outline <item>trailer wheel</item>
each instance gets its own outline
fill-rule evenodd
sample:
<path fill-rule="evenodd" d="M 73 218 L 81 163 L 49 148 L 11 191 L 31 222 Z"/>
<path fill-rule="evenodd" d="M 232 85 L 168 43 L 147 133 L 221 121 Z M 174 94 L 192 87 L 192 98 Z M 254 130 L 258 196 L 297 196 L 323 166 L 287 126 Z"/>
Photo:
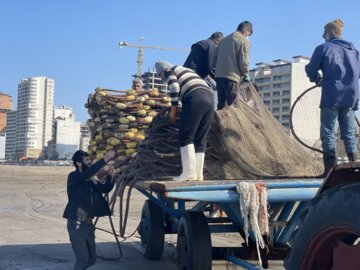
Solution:
<path fill-rule="evenodd" d="M 176 252 L 176 259 L 177 269 L 184 270 L 210 270 L 212 266 L 212 259 L 211 238 L 208 224 L 206 218 L 202 212 L 192 211 L 188 211 L 180 220 L 178 230 Z"/>
<path fill-rule="evenodd" d="M 354 256 L 354 254 L 358 254 L 360 245 L 356 244 L 360 236 L 360 184 L 352 184 L 333 187 L 318 196 L 311 201 L 309 207 L 300 219 L 299 224 L 297 229 L 290 238 L 291 251 L 285 261 L 285 268 L 291 270 L 335 269 L 357 269 L 360 263 L 359 256 Z M 356 266 L 355 268 L 345 268 L 344 263 Z M 335 265 L 343 265 L 339 268 Z"/>
<path fill-rule="evenodd" d="M 143 206 L 140 225 L 138 231 L 141 237 L 141 243 L 144 249 L 144 257 L 149 260 L 157 260 L 161 259 L 163 253 L 164 247 L 164 237 L 165 233 L 164 220 L 164 214 L 161 208 L 154 203 L 150 200 L 146 200 Z"/>

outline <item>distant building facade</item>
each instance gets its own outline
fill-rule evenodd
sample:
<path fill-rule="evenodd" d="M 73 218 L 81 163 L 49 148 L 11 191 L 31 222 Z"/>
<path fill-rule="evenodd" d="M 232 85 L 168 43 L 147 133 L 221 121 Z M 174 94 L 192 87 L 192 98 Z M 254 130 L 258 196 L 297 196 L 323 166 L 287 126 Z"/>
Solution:
<path fill-rule="evenodd" d="M 149 71 L 142 74 L 141 79 L 143 83 L 143 89 L 146 90 L 150 90 L 154 88 L 156 88 L 162 91 L 166 92 L 167 90 L 167 86 L 166 81 L 165 81 L 159 77 L 157 73 L 154 70 L 150 71 L 149 69 Z M 136 78 L 139 76 L 136 74 L 132 77 Z"/>
<path fill-rule="evenodd" d="M 80 145 L 80 150 L 87 151 L 88 151 L 89 141 L 90 143 L 91 134 L 90 130 L 87 124 L 85 123 L 81 123 L 80 130 L 81 130 Z"/>
<path fill-rule="evenodd" d="M 315 85 L 308 80 L 305 71 L 305 65 L 309 63 L 310 58 L 303 56 L 294 56 L 292 62 L 280 59 L 274 60 L 273 64 L 261 63 L 257 63 L 255 68 L 250 71 L 250 76 L 257 86 L 261 97 L 264 103 L 272 113 L 275 118 L 286 128 L 290 128 L 290 109 L 299 95 L 305 90 Z M 319 129 L 314 129 L 312 132 L 304 129 L 304 134 L 299 134 L 302 138 L 306 138 L 307 141 L 314 144 L 319 137 Z M 294 119 L 294 121 L 315 121 L 310 126 L 320 126 L 320 117 L 317 119 Z M 305 110 L 310 110 L 315 108 L 302 108 Z M 304 128 L 310 124 L 303 123 Z"/>
<path fill-rule="evenodd" d="M 17 157 L 15 157 L 16 151 L 16 139 L 17 119 L 17 110 L 8 112 L 7 117 L 6 135 L 5 150 L 5 159 L 8 160 L 13 160 Z"/>
<path fill-rule="evenodd" d="M 5 159 L 6 135 L 7 115 L 13 108 L 13 102 L 11 96 L 8 95 L 4 93 L 0 92 L 0 160 L 1 160 Z"/>
<path fill-rule="evenodd" d="M 47 159 L 60 159 L 62 160 L 67 159 L 71 159 L 72 155 L 79 149 L 80 143 L 80 122 L 75 121 L 75 116 L 72 108 L 65 106 L 54 106 L 54 112 L 53 131 L 54 137 L 50 146 L 49 147 L 49 151 L 47 155 Z"/>
<path fill-rule="evenodd" d="M 29 77 L 31 78 L 21 80 L 18 86 L 17 113 L 16 114 L 16 140 L 15 159 L 18 159 L 22 157 L 36 159 L 40 157 L 44 148 L 52 138 L 52 127 L 54 98 L 54 90 L 55 84 L 54 80 L 46 77 Z"/>
<path fill-rule="evenodd" d="M 0 92 L 0 135 L 4 135 L 6 131 L 7 115 L 8 112 L 12 110 L 13 110 L 13 104 L 12 97 L 4 93 Z"/>

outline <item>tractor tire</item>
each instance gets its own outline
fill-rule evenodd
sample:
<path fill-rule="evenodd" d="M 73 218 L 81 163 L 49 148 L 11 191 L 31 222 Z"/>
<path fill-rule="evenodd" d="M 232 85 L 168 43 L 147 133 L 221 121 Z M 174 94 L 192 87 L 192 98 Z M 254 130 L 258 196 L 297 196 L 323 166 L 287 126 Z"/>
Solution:
<path fill-rule="evenodd" d="M 176 261 L 177 269 L 182 270 L 211 270 L 212 266 L 212 256 L 211 237 L 206 218 L 202 212 L 194 211 L 187 211 L 183 217 L 180 220 L 178 228 L 176 252 Z"/>
<path fill-rule="evenodd" d="M 290 241 L 291 250 L 284 263 L 285 268 L 289 270 L 313 270 L 332 269 L 334 251 L 341 243 L 351 248 L 360 236 L 360 184 L 349 184 L 334 187 L 317 196 L 310 202 L 309 206 L 300 217 L 298 226 L 291 236 Z M 348 254 L 347 258 L 342 258 L 346 261 L 355 261 Z M 353 269 L 360 269 L 358 264 L 358 267 Z"/>
<path fill-rule="evenodd" d="M 138 230 L 141 237 L 141 243 L 144 250 L 143 256 L 149 260 L 157 260 L 161 259 L 163 253 L 164 247 L 165 228 L 164 217 L 164 213 L 162 209 L 150 200 L 146 200 L 143 206 L 141 217 L 141 222 L 140 226 Z"/>

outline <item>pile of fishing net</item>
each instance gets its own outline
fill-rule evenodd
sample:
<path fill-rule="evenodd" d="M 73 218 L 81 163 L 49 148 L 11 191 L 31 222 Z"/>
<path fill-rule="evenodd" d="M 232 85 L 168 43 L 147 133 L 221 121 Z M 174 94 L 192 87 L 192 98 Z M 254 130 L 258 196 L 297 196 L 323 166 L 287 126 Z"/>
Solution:
<path fill-rule="evenodd" d="M 284 177 L 291 177 L 314 176 L 321 174 L 323 169 L 321 160 L 313 156 L 291 137 L 288 130 L 283 127 L 273 116 L 263 103 L 258 94 L 250 83 L 242 87 L 240 95 L 233 105 L 216 112 L 208 138 L 205 165 L 205 173 L 206 179 L 217 179 L 221 180 L 232 179 L 250 179 L 279 176 Z M 156 179 L 177 175 L 181 173 L 181 164 L 178 140 L 178 128 L 169 123 L 169 109 L 165 109 L 158 114 L 145 132 L 145 139 L 138 145 L 137 154 L 131 162 L 123 172 L 121 179 L 127 184 L 132 181 Z"/>
<path fill-rule="evenodd" d="M 90 94 L 85 105 L 91 118 L 87 122 L 91 132 L 91 139 L 89 143 L 88 153 L 95 161 L 101 159 L 106 152 L 110 150 L 116 151 L 116 157 L 108 164 L 114 166 L 118 174 L 127 165 L 136 153 L 138 144 L 145 138 L 144 131 L 150 124 L 159 111 L 169 106 L 170 98 L 165 94 L 155 89 L 138 93 L 134 90 L 122 91 L 97 88 L 94 93 Z"/>

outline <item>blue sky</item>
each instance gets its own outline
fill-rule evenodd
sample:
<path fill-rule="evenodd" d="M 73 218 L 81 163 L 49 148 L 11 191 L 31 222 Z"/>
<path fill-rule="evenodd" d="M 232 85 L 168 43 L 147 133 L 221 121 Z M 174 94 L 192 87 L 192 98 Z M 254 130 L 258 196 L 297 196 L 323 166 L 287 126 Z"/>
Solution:
<path fill-rule="evenodd" d="M 310 56 L 317 45 L 323 42 L 322 38 L 323 26 L 332 19 L 341 18 L 344 22 L 344 38 L 354 43 L 355 47 L 360 48 L 360 0 L 346 1 L 316 1 L 312 0 L 294 1 L 285 0 L 271 1 L 217 1 L 189 0 L 175 1 L 79 0 L 0 0 L 0 91 L 12 95 L 15 102 L 17 97 L 17 84 L 21 79 L 33 76 L 45 76 L 55 79 L 55 104 L 73 107 L 78 120 L 84 121 L 89 117 L 84 107 L 88 94 L 98 86 L 115 89 L 128 89 L 131 85 L 131 75 L 137 72 L 137 48 L 124 48 L 120 50 L 118 45 L 119 41 L 138 42 L 140 37 L 146 37 L 142 44 L 166 47 L 188 48 L 196 41 L 207 38 L 212 32 L 221 31 L 226 35 L 234 31 L 241 21 L 248 20 L 254 24 L 254 32 L 250 39 L 252 44 L 250 58 L 252 68 L 258 62 L 270 62 L 278 58 L 290 60 L 292 56 L 299 55 Z M 186 52 L 165 51 L 144 49 L 144 57 L 143 71 L 152 68 L 156 60 L 165 60 L 182 65 L 187 56 Z"/>

